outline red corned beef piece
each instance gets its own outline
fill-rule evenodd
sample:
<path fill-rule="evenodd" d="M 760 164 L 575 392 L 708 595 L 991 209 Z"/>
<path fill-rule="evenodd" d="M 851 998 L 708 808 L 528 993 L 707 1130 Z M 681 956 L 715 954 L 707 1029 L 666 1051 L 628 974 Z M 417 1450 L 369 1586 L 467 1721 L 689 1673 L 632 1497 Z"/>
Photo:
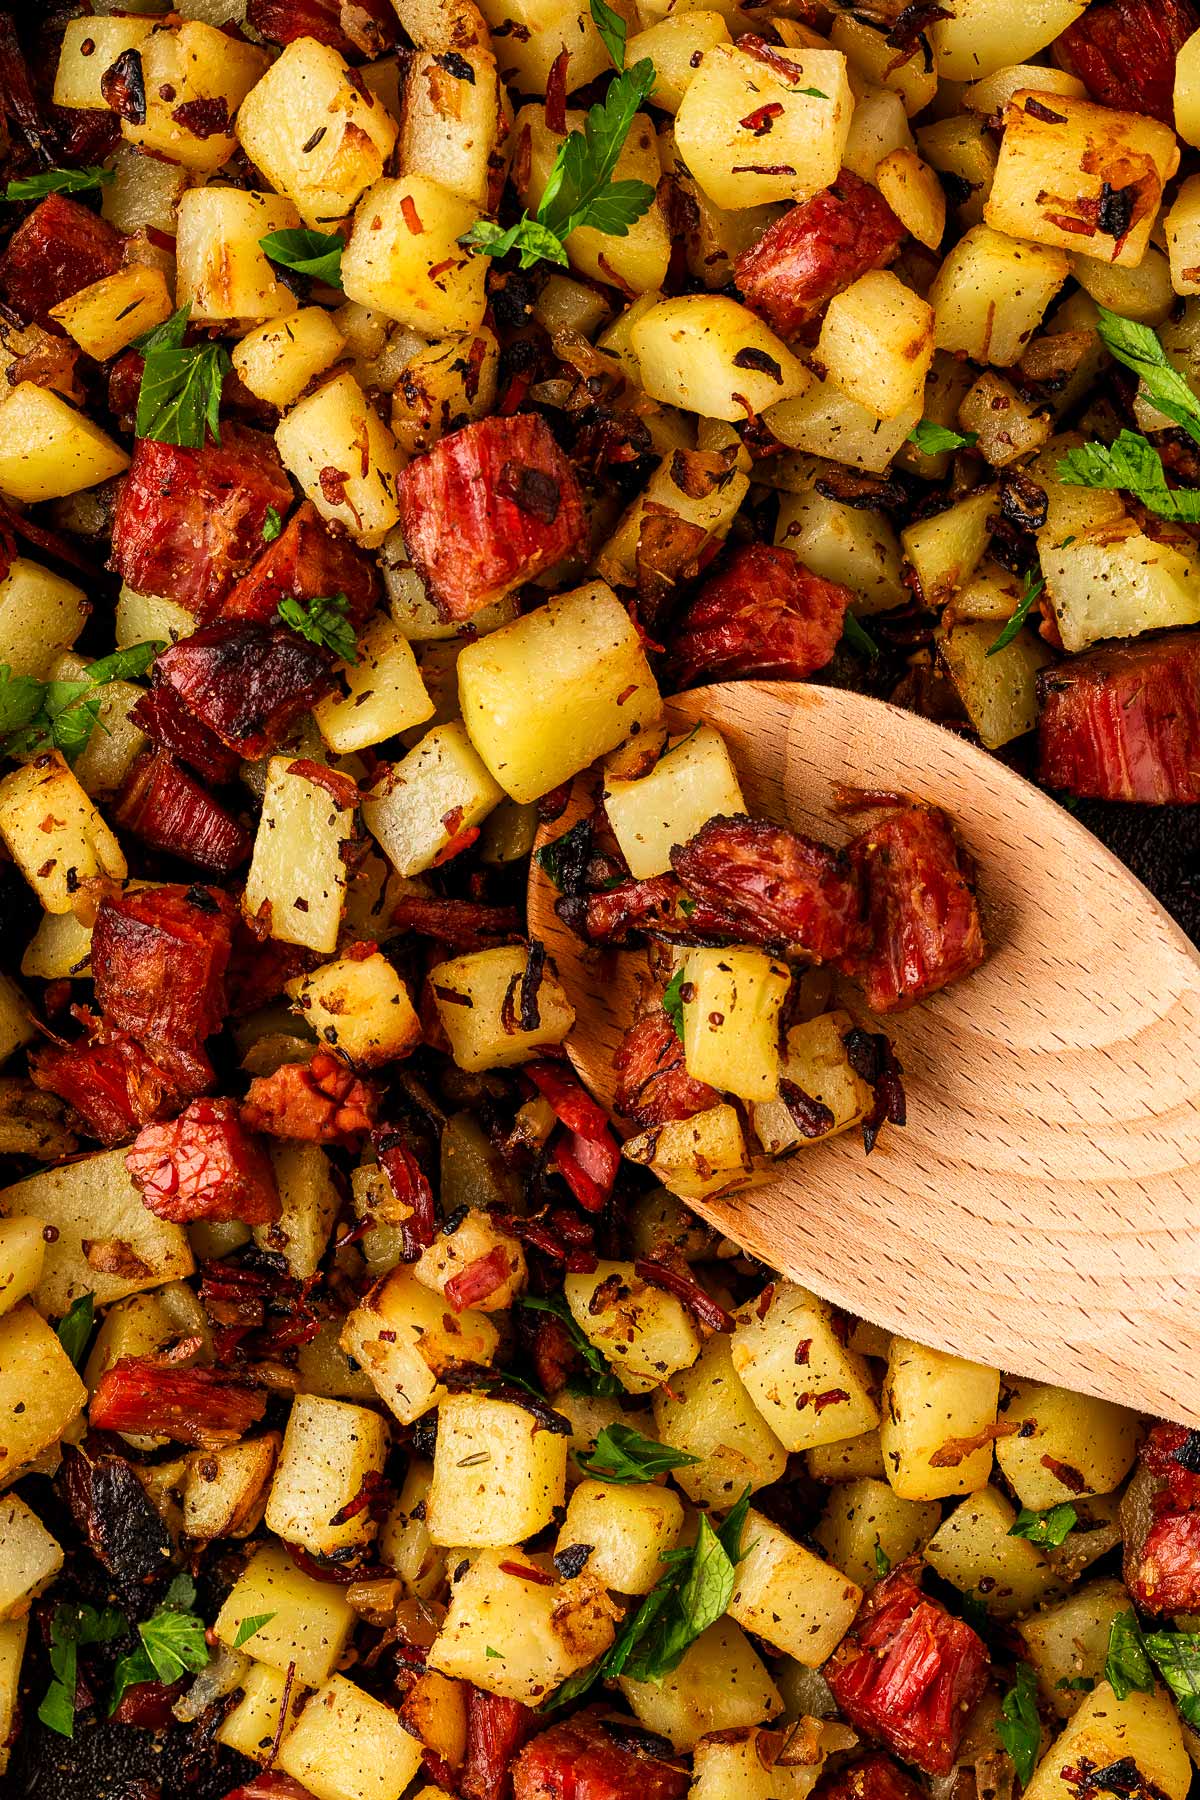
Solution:
<path fill-rule="evenodd" d="M 220 621 L 201 628 L 163 651 L 153 664 L 153 683 L 170 686 L 206 730 L 240 758 L 255 759 L 277 746 L 295 720 L 335 687 L 326 654 L 285 625 L 264 626 L 234 621 Z"/>
<path fill-rule="evenodd" d="M 614 1102 L 617 1111 L 643 1128 L 688 1118 L 719 1103 L 721 1096 L 705 1083 L 690 1076 L 685 1066 L 683 1044 L 663 1007 L 659 1007 L 647 1013 L 626 1031 L 613 1060 L 619 1078 Z"/>
<path fill-rule="evenodd" d="M 249 858 L 254 838 L 165 750 L 142 753 L 131 768 L 114 809 L 116 822 L 152 848 L 169 853 L 217 875 L 229 875 Z"/>
<path fill-rule="evenodd" d="M 398 491 L 404 540 L 411 559 L 431 596 L 447 619 L 465 619 L 576 550 L 586 539 L 586 522 L 582 498 L 574 473 L 543 420 L 535 414 L 484 418 L 442 439 L 430 452 L 413 460 L 398 478 Z"/>
<path fill-rule="evenodd" d="M 931 1775 L 947 1775 L 954 1765 L 970 1711 L 981 1698 L 987 1682 L 989 1659 L 984 1643 L 972 1629 L 922 1593 L 916 1559 L 898 1566 L 878 1584 L 865 1602 L 853 1626 L 822 1670 L 841 1710 L 853 1725 L 886 1743 L 898 1755 Z"/>
<path fill-rule="evenodd" d="M 241 758 L 222 743 L 186 706 L 174 687 L 160 682 L 138 700 L 130 711 L 130 720 L 144 731 L 153 742 L 182 759 L 207 782 L 219 784 L 230 781 L 240 768 Z"/>
<path fill-rule="evenodd" d="M 471 1685 L 467 1698 L 467 1742 L 465 1758 L 459 1784 L 464 1800 L 510 1800 L 512 1789 L 509 1771 L 513 1756 L 536 1727 L 539 1715 L 520 1702 L 495 1696 Z"/>
<path fill-rule="evenodd" d="M 203 619 L 216 611 L 238 577 L 263 548 L 262 529 L 269 507 L 283 514 L 292 505 L 292 489 L 270 437 L 244 426 L 225 422 L 221 442 L 193 450 L 146 439 L 137 439 L 130 468 L 122 482 L 113 526 L 112 565 L 132 589 L 172 599 Z"/>
<path fill-rule="evenodd" d="M 374 59 L 394 47 L 398 39 L 397 19 L 387 0 L 248 0 L 247 22 L 269 42 L 284 45 L 302 37 L 312 37 L 353 60 L 358 56 Z"/>
<path fill-rule="evenodd" d="M 767 678 L 803 679 L 828 664 L 843 633 L 846 610 L 853 598 L 848 588 L 812 573 L 790 549 L 762 544 L 745 544 L 730 552 L 719 571 L 708 577 L 681 615 L 672 638 L 671 657 L 679 686 L 712 680 Z"/>
<path fill-rule="evenodd" d="M 100 905 L 93 932 L 91 958 L 96 997 L 107 1023 L 132 1034 L 174 1073 L 180 1084 L 199 1092 L 212 1077 L 203 1044 L 224 1022 L 226 1007 L 224 977 L 231 950 L 234 901 L 223 891 L 197 885 L 130 890 Z"/>
<path fill-rule="evenodd" d="M 122 265 L 122 238 L 113 226 L 80 202 L 62 194 L 52 194 L 42 201 L 17 228 L 0 257 L 0 294 L 25 319 L 55 331 L 60 329 L 49 316 L 52 308 L 82 289 L 118 271 Z"/>
<path fill-rule="evenodd" d="M 328 1053 L 319 1051 L 308 1064 L 286 1063 L 271 1074 L 253 1079 L 242 1107 L 242 1122 L 250 1129 L 278 1137 L 321 1143 L 353 1143 L 358 1135 L 370 1129 L 378 1104 L 378 1092 L 372 1085 L 357 1078 L 347 1066 Z"/>
<path fill-rule="evenodd" d="M 88 1409 L 91 1429 L 165 1436 L 173 1441 L 204 1448 L 216 1448 L 238 1441 L 252 1425 L 260 1420 L 266 1408 L 266 1394 L 210 1369 L 180 1367 L 167 1355 L 122 1357 L 101 1378 Z"/>
<path fill-rule="evenodd" d="M 1046 669 L 1039 678 L 1039 778 L 1048 786 L 1082 797 L 1155 804 L 1200 802 L 1200 632 L 1180 631 L 1094 649 Z"/>
<path fill-rule="evenodd" d="M 1200 1432 L 1178 1425 L 1160 1423 L 1153 1426 L 1141 1446 L 1140 1459 L 1150 1473 L 1166 1481 L 1170 1506 L 1183 1510 L 1200 1507 Z"/>
<path fill-rule="evenodd" d="M 638 1747 L 636 1734 L 623 1734 L 618 1723 L 608 1725 L 599 1714 L 589 1710 L 538 1734 L 519 1754 L 512 1766 L 513 1800 L 684 1800 L 691 1779 L 684 1769 Z"/>
<path fill-rule="evenodd" d="M 787 339 L 817 320 L 830 300 L 867 272 L 887 266 L 896 256 L 906 231 L 877 190 L 846 168 L 841 171 L 834 185 L 791 209 L 735 260 L 735 280 L 748 306 Z"/>
<path fill-rule="evenodd" d="M 852 951 L 842 962 L 843 970 L 862 984 L 868 1006 L 877 1014 L 903 1010 L 974 970 L 984 960 L 986 946 L 976 897 L 974 862 L 957 840 L 948 817 L 938 808 L 911 804 L 889 814 L 850 845 L 851 857 L 862 881 L 871 936 L 870 948 Z"/>
<path fill-rule="evenodd" d="M 819 962 L 838 961 L 863 942 L 861 886 L 857 868 L 847 853 L 765 821 L 740 816 L 713 818 L 687 844 L 671 849 L 672 868 L 690 895 L 711 906 L 722 908 L 734 921 L 740 942 L 793 947 Z"/>
<path fill-rule="evenodd" d="M 142 1129 L 124 1163 L 148 1210 L 161 1218 L 180 1224 L 199 1219 L 220 1221 L 239 1220 L 248 1225 L 266 1224 L 279 1217 L 280 1203 L 271 1163 L 262 1146 L 243 1128 L 237 1102 L 230 1098 L 194 1100 L 175 1120 Z"/>
<path fill-rule="evenodd" d="M 665 875 L 638 881 L 623 881 L 613 888 L 581 896 L 564 896 L 555 904 L 562 917 L 577 927 L 590 943 L 624 945 L 635 942 L 639 933 L 658 938 L 688 942 L 705 942 L 714 937 L 740 938 L 738 918 L 721 907 L 690 896 L 675 875 Z"/>
<path fill-rule="evenodd" d="M 80 1116 L 88 1133 L 110 1148 L 128 1141 L 141 1127 L 174 1114 L 184 1098 L 170 1074 L 136 1040 L 119 1030 L 102 1030 L 92 1037 L 67 1045 L 45 1044 L 29 1053 L 29 1072 L 34 1084 L 66 1101 Z"/>
<path fill-rule="evenodd" d="M 358 627 L 371 615 L 379 597 L 380 584 L 374 564 L 358 550 L 350 539 L 324 524 L 312 503 L 306 501 L 298 507 L 277 538 L 264 548 L 253 564 L 225 596 L 220 607 L 221 618 L 238 618 L 264 624 L 275 618 L 280 600 L 288 596 L 304 599 L 343 594 L 347 597 L 349 618 Z"/>
<path fill-rule="evenodd" d="M 1126 1560 L 1126 1578 L 1130 1593 L 1139 1606 L 1151 1613 L 1188 1613 L 1200 1611 L 1200 1510 L 1178 1512 L 1171 1509 L 1153 1521 L 1139 1554 Z"/>
<path fill-rule="evenodd" d="M 1153 117 L 1174 127 L 1173 97 L 1176 61 L 1179 50 L 1200 25 L 1200 16 L 1189 0 L 1095 0 L 1056 39 L 1053 52 L 1060 65 L 1083 82 L 1093 100 L 1114 108 Z"/>

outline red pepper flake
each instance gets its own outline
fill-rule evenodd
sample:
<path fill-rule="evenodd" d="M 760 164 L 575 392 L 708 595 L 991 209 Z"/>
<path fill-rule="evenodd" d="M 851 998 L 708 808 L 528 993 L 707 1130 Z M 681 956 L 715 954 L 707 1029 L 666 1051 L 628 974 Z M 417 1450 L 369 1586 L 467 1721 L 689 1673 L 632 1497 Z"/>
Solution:
<path fill-rule="evenodd" d="M 311 759 L 301 758 L 290 763 L 286 772 L 303 778 L 328 791 L 341 811 L 356 806 L 360 798 L 358 788 L 349 777 Z"/>
<path fill-rule="evenodd" d="M 318 480 L 323 497 L 329 505 L 346 504 L 346 486 L 350 478 L 349 474 L 331 465 L 320 469 Z"/>
<path fill-rule="evenodd" d="M 617 697 L 616 704 L 623 705 L 637 690 L 637 683 L 632 683 L 625 688 Z"/>
<path fill-rule="evenodd" d="M 1041 1459 L 1042 1466 L 1046 1468 L 1071 1492 L 1078 1495 L 1087 1491 L 1087 1483 L 1083 1474 L 1076 1468 L 1044 1454 Z"/>
<path fill-rule="evenodd" d="M 434 858 L 432 867 L 440 867 L 452 860 L 476 842 L 480 834 L 480 827 L 470 827 L 454 836 Z"/>
<path fill-rule="evenodd" d="M 693 1313 L 699 1321 L 713 1331 L 728 1332 L 734 1329 L 734 1319 L 719 1303 L 708 1294 L 690 1274 L 648 1258 L 638 1258 L 635 1262 L 635 1273 L 640 1279 L 673 1295 Z"/>
<path fill-rule="evenodd" d="M 411 196 L 405 195 L 401 202 L 401 213 L 411 234 L 420 236 L 425 231 L 415 204 Z"/>
<path fill-rule="evenodd" d="M 545 102 L 545 120 L 547 129 L 558 136 L 566 135 L 566 108 L 567 76 L 570 52 L 564 47 L 555 58 L 548 75 Z"/>
<path fill-rule="evenodd" d="M 461 259 L 451 257 L 445 259 L 431 267 L 428 272 L 429 279 L 436 282 L 441 276 L 459 264 Z"/>
<path fill-rule="evenodd" d="M 783 114 L 784 108 L 781 102 L 770 102 L 756 109 L 738 122 L 742 127 L 753 132 L 756 137 L 764 136 L 772 130 L 774 119 Z"/>
<path fill-rule="evenodd" d="M 794 1354 L 794 1361 L 797 1366 L 807 1366 L 810 1359 L 811 1344 L 813 1340 L 810 1338 L 799 1341 Z"/>
<path fill-rule="evenodd" d="M 554 1586 L 554 1578 L 542 1570 L 510 1561 L 503 1561 L 498 1565 L 501 1571 L 537 1585 L 546 1586 Z"/>

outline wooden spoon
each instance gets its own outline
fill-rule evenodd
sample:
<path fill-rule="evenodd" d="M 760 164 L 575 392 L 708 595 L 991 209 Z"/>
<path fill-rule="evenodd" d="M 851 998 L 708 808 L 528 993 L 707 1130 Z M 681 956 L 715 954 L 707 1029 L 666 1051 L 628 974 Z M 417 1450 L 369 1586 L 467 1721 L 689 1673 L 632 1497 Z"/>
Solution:
<path fill-rule="evenodd" d="M 980 971 L 886 1024 L 905 1070 L 908 1128 L 885 1127 L 869 1160 L 857 1132 L 800 1150 L 765 1188 L 690 1203 L 700 1215 L 773 1268 L 885 1328 L 1015 1374 L 1045 1380 L 1200 1426 L 1200 957 L 1164 910 L 1119 861 L 1055 802 L 995 759 L 949 731 L 875 699 L 804 683 L 746 682 L 708 687 L 666 701 L 672 733 L 707 720 L 726 737 L 750 812 L 827 839 L 839 836 L 832 799 L 839 785 L 899 791 L 944 805 L 976 859 L 989 955 Z M 590 951 L 554 913 L 555 891 L 533 862 L 528 895 L 529 931 L 544 940 L 579 1016 L 565 1047 L 585 1084 L 611 1108 L 614 1052 L 632 1017 L 645 954 Z M 581 776 L 571 803 L 577 817 L 596 788 Z M 540 834 L 555 837 L 571 822 L 568 814 Z"/>

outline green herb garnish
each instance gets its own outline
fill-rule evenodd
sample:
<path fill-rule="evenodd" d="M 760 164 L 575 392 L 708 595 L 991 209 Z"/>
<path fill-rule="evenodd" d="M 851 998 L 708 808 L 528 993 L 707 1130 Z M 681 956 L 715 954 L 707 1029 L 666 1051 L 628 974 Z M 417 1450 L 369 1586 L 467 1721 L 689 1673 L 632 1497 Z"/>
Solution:
<path fill-rule="evenodd" d="M 264 543 L 270 543 L 276 540 L 282 532 L 282 520 L 278 511 L 274 506 L 269 506 L 266 511 L 261 531 L 261 536 Z"/>
<path fill-rule="evenodd" d="M 1147 326 L 1124 318 L 1100 305 L 1097 330 L 1104 345 L 1115 358 L 1138 376 L 1152 405 L 1200 445 L 1200 403 L 1184 376 L 1170 363 L 1155 332 Z"/>
<path fill-rule="evenodd" d="M 607 4 L 607 0 L 589 0 L 592 20 L 618 71 L 623 71 L 627 39 L 627 25 L 623 17 Z"/>
<path fill-rule="evenodd" d="M 986 652 L 987 657 L 995 655 L 1013 642 L 1028 618 L 1035 601 L 1041 593 L 1045 585 L 1044 579 L 1039 576 L 1035 579 L 1032 570 L 1026 573 L 1026 588 L 1014 612 Z"/>
<path fill-rule="evenodd" d="M 1122 429 L 1111 447 L 1090 443 L 1068 450 L 1057 464 L 1057 477 L 1064 484 L 1096 489 L 1125 490 L 1133 494 L 1143 505 L 1164 519 L 1185 523 L 1200 523 L 1200 489 L 1172 489 L 1168 486 L 1161 456 L 1143 435 Z"/>
<path fill-rule="evenodd" d="M 98 1610 L 87 1604 L 65 1603 L 56 1607 L 50 1626 L 49 1654 L 53 1679 L 38 1709 L 38 1718 L 48 1728 L 67 1738 L 73 1738 L 79 1649 L 94 1644 L 106 1643 L 122 1635 L 129 1627 L 124 1615 L 113 1607 Z"/>
<path fill-rule="evenodd" d="M 1006 1693 L 1002 1703 L 1002 1717 L 997 1723 L 997 1732 L 1015 1767 L 1022 1786 L 1028 1786 L 1037 1763 L 1041 1739 L 1041 1731 L 1036 1702 L 1037 1686 L 1035 1673 L 1028 1663 L 1022 1662 L 1017 1666 L 1015 1686 Z"/>
<path fill-rule="evenodd" d="M 246 1642 L 278 1615 L 274 1612 L 264 1614 L 246 1616 L 238 1625 L 233 1642 L 233 1649 L 241 1649 Z"/>
<path fill-rule="evenodd" d="M 1130 1691 L 1151 1692 L 1154 1686 L 1153 1667 L 1146 1652 L 1140 1627 L 1133 1609 L 1129 1609 L 1115 1616 L 1111 1622 L 1104 1674 L 1119 1701 L 1125 1699 Z"/>
<path fill-rule="evenodd" d="M 81 1368 L 93 1328 L 95 1317 L 94 1293 L 87 1292 L 76 1299 L 56 1328 L 56 1333 L 64 1350 L 77 1369 Z"/>
<path fill-rule="evenodd" d="M 219 408 L 223 383 L 232 366 L 229 353 L 222 345 L 213 343 L 187 346 L 183 343 L 191 308 L 185 304 L 165 322 L 133 342 L 144 357 L 144 365 L 137 405 L 135 426 L 136 436 L 182 447 L 200 448 L 208 432 L 220 444 Z"/>
<path fill-rule="evenodd" d="M 873 1548 L 873 1554 L 876 1573 L 879 1579 L 883 1579 L 890 1573 L 892 1565 L 891 1560 L 877 1536 Z"/>
<path fill-rule="evenodd" d="M 880 650 L 876 642 L 853 613 L 847 612 L 844 617 L 843 641 L 855 654 L 872 659 L 878 658 Z"/>
<path fill-rule="evenodd" d="M 1060 1546 L 1079 1521 L 1076 1509 L 1069 1503 L 1061 1503 L 1043 1511 L 1033 1511 L 1023 1506 L 1015 1522 L 1008 1532 L 1009 1536 L 1026 1539 L 1039 1546 L 1054 1547 Z"/>
<path fill-rule="evenodd" d="M 3 197 L 9 202 L 42 199 L 53 194 L 69 194 L 90 191 L 110 184 L 115 178 L 115 171 L 97 166 L 90 166 L 76 169 L 55 168 L 30 176 L 9 180 Z"/>
<path fill-rule="evenodd" d="M 155 1680 L 169 1686 L 187 1672 L 197 1673 L 206 1667 L 210 1659 L 203 1620 L 192 1610 L 195 1600 L 195 1584 L 187 1574 L 180 1574 L 173 1579 L 162 1602 L 151 1617 L 137 1626 L 139 1647 L 119 1659 L 114 1672 L 114 1687 L 109 1709 L 111 1717 L 128 1687 Z"/>
<path fill-rule="evenodd" d="M 681 965 L 674 973 L 662 997 L 662 1004 L 670 1020 L 678 1038 L 682 1041 L 684 1037 L 683 1014 L 684 1001 L 682 991 L 684 983 L 684 965 Z"/>
<path fill-rule="evenodd" d="M 631 1427 L 618 1423 L 601 1428 L 593 1450 L 578 1452 L 576 1460 L 592 1479 L 615 1484 L 648 1482 L 657 1474 L 697 1463 L 700 1459 L 689 1453 L 647 1438 Z"/>
<path fill-rule="evenodd" d="M 972 432 L 963 433 L 941 425 L 931 420 L 922 419 L 908 435 L 908 441 L 914 444 L 918 450 L 927 455 L 933 455 L 973 446 L 977 440 L 977 434 Z"/>
<path fill-rule="evenodd" d="M 344 246 L 344 239 L 336 233 L 327 233 L 308 228 L 294 228 L 271 232 L 259 240 L 260 247 L 272 262 L 333 287 L 341 288 L 341 259 Z"/>
<path fill-rule="evenodd" d="M 581 1330 L 562 1295 L 538 1296 L 526 1294 L 518 1298 L 518 1304 L 529 1309 L 548 1313 L 558 1318 L 565 1326 L 574 1348 L 578 1351 L 586 1366 L 587 1375 L 582 1385 L 585 1391 L 597 1396 L 614 1397 L 621 1395 L 624 1389 L 599 1350 L 595 1347 Z"/>
<path fill-rule="evenodd" d="M 9 665 L 0 665 L 0 753 L 12 756 L 26 755 L 57 748 L 70 763 L 84 750 L 96 725 L 102 701 L 96 690 L 115 680 L 131 680 L 142 675 L 165 646 L 161 641 L 149 641 L 116 651 L 92 664 L 80 679 L 43 681 L 31 676 L 13 676 Z"/>
<path fill-rule="evenodd" d="M 358 659 L 356 632 L 348 617 L 349 601 L 344 592 L 331 596 L 307 598 L 288 596 L 278 602 L 278 612 L 280 619 L 307 640 L 331 651 L 344 662 L 357 663 Z"/>

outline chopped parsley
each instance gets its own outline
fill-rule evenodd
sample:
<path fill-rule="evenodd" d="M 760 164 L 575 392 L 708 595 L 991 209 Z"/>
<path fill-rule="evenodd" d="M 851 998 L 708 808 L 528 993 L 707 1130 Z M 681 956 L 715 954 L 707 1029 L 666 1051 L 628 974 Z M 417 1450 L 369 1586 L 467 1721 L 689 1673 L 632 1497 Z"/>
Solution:
<path fill-rule="evenodd" d="M 614 1484 L 650 1482 L 657 1474 L 697 1463 L 700 1459 L 689 1453 L 647 1438 L 631 1427 L 619 1422 L 600 1429 L 593 1450 L 579 1452 L 576 1461 L 591 1479 Z"/>
<path fill-rule="evenodd" d="M 209 432 L 220 443 L 219 409 L 223 383 L 232 366 L 228 351 L 218 343 L 183 345 L 191 308 L 187 303 L 162 324 L 134 341 L 134 348 L 142 353 L 144 364 L 137 404 L 135 430 L 138 437 L 186 448 L 200 448 Z"/>

